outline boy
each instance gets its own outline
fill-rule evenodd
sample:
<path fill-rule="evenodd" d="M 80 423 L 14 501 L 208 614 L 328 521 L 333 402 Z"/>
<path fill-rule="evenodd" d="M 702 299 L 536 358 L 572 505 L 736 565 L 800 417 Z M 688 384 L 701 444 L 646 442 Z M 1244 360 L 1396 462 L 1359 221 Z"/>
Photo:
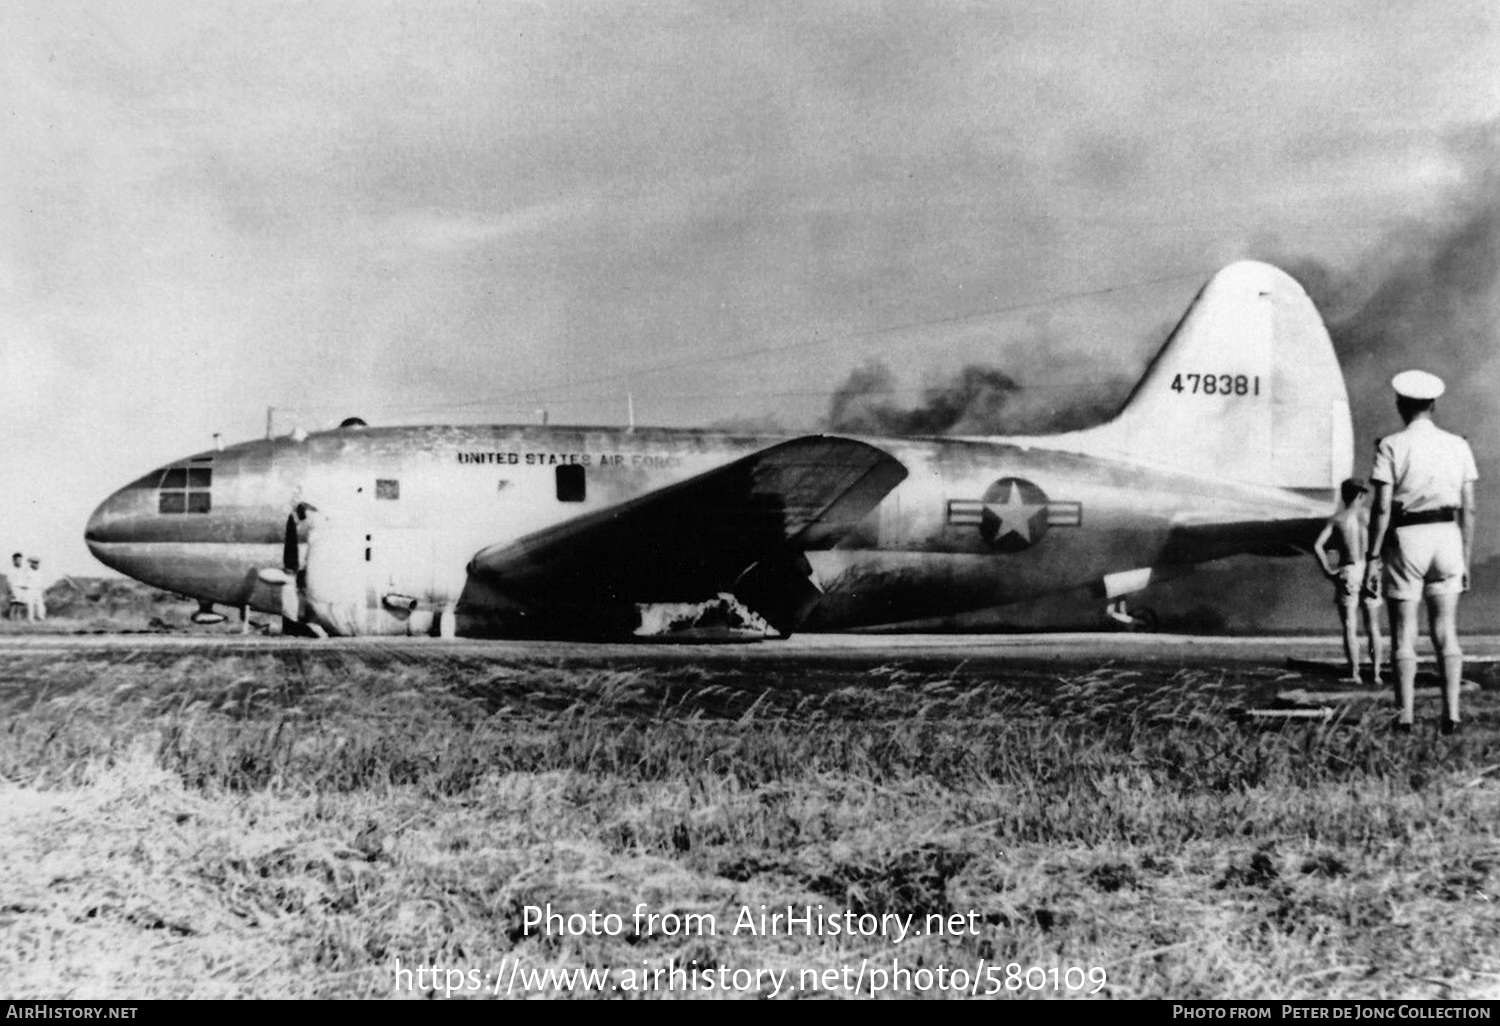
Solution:
<path fill-rule="evenodd" d="M 1326 576 L 1335 581 L 1337 605 L 1342 625 L 1344 648 L 1351 682 L 1360 680 L 1360 657 L 1358 643 L 1359 618 L 1362 613 L 1369 644 L 1372 667 L 1372 682 L 1379 684 L 1383 660 L 1382 641 L 1378 622 L 1381 600 L 1378 591 L 1365 587 L 1366 566 L 1363 557 L 1368 545 L 1369 507 L 1361 498 L 1367 490 L 1359 480 L 1348 479 L 1341 486 L 1342 508 L 1329 518 L 1315 542 L 1314 551 Z"/>

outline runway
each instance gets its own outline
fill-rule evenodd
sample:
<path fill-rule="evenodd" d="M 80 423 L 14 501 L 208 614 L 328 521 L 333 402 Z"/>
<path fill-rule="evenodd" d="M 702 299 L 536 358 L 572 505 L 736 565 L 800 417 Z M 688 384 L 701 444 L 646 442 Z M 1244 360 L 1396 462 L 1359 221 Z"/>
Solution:
<path fill-rule="evenodd" d="M 385 637 L 312 639 L 221 633 L 102 634 L 0 634 L 0 660 L 13 656 L 130 658 L 143 655 L 224 657 L 263 654 L 369 654 L 407 661 L 480 660 L 538 662 L 560 665 L 650 666 L 654 665 L 879 666 L 893 663 L 926 667 L 962 665 L 971 670 L 995 666 L 1055 663 L 1068 665 L 1245 666 L 1286 667 L 1288 659 L 1336 667 L 1343 657 L 1339 639 L 1332 636 L 1196 636 L 1163 634 L 1095 633 L 974 635 L 805 634 L 782 640 L 651 641 L 594 643 L 571 640 L 500 640 Z M 1500 635 L 1464 636 L 1466 659 L 1473 664 L 1500 662 Z M 1431 659 L 1425 638 L 1418 650 L 1424 662 Z"/>

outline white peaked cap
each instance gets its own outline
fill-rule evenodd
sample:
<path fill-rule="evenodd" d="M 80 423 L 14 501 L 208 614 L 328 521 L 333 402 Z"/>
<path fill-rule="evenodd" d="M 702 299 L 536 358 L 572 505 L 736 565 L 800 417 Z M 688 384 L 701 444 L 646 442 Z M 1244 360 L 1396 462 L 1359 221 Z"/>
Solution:
<path fill-rule="evenodd" d="M 1391 384 L 1397 395 L 1417 400 L 1432 400 L 1441 396 L 1445 390 L 1445 385 L 1442 379 L 1428 372 L 1413 369 L 1399 373 L 1392 378 Z"/>

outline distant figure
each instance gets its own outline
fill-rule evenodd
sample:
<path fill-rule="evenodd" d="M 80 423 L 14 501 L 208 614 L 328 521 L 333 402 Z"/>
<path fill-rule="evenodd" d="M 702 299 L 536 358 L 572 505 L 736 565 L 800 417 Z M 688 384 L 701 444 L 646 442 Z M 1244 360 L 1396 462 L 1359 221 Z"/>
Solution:
<path fill-rule="evenodd" d="M 1341 485 L 1342 508 L 1329 518 L 1315 542 L 1314 551 L 1326 575 L 1335 582 L 1335 601 L 1340 615 L 1349 680 L 1360 680 L 1359 625 L 1362 617 L 1370 650 L 1372 683 L 1379 683 L 1383 666 L 1382 639 L 1379 626 L 1379 614 L 1382 601 L 1378 590 L 1365 587 L 1369 510 L 1362 498 L 1367 490 L 1361 482 L 1350 478 Z"/>
<path fill-rule="evenodd" d="M 1393 377 L 1397 409 L 1407 427 L 1379 441 L 1370 480 L 1375 488 L 1366 575 L 1367 587 L 1382 579 L 1390 607 L 1400 710 L 1395 729 L 1410 733 L 1414 719 L 1415 649 L 1419 600 L 1425 596 L 1434 648 L 1440 656 L 1444 686 L 1443 734 L 1452 734 L 1460 728 L 1459 701 L 1463 662 L 1456 624 L 1459 595 L 1468 588 L 1475 518 L 1474 484 L 1478 475 L 1472 451 L 1465 439 L 1438 428 L 1433 420 L 1434 404 L 1446 387 L 1440 378 L 1420 370 L 1408 370 Z"/>
<path fill-rule="evenodd" d="M 31 621 L 43 621 L 48 616 L 45 601 L 45 583 L 42 577 L 39 557 L 31 556 L 28 561 L 29 565 L 27 572 L 29 580 L 27 606 L 27 619 Z"/>
<path fill-rule="evenodd" d="M 12 557 L 13 565 L 7 577 L 9 589 L 9 598 L 5 615 L 8 620 L 24 619 L 29 614 L 29 577 L 22 552 L 15 552 Z"/>

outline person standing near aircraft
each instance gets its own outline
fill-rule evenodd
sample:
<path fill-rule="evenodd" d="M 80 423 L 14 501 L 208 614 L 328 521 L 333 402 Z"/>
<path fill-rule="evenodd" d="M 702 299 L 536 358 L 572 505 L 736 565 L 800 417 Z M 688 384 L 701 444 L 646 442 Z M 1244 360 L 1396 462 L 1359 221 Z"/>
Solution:
<path fill-rule="evenodd" d="M 12 558 L 13 567 L 7 576 L 9 597 L 5 614 L 6 618 L 11 620 L 24 619 L 29 609 L 29 594 L 27 582 L 27 570 L 22 552 L 14 552 Z"/>
<path fill-rule="evenodd" d="M 1341 486 L 1342 509 L 1329 518 L 1315 542 L 1314 551 L 1326 576 L 1335 582 L 1335 599 L 1340 615 L 1349 680 L 1360 680 L 1359 626 L 1362 615 L 1370 649 L 1372 682 L 1379 683 L 1383 664 L 1382 641 L 1378 619 L 1381 602 L 1379 591 L 1365 588 L 1366 565 L 1364 555 L 1368 547 L 1369 508 L 1362 498 L 1368 490 L 1356 479 L 1347 479 Z"/>
<path fill-rule="evenodd" d="M 1452 734 L 1460 728 L 1459 699 L 1463 662 L 1457 631 L 1458 596 L 1468 587 L 1475 519 L 1474 483 L 1478 475 L 1472 451 L 1465 439 L 1438 428 L 1433 419 L 1435 401 L 1446 389 L 1441 379 L 1421 370 L 1407 370 L 1392 378 L 1399 413 L 1407 427 L 1379 441 L 1370 480 L 1375 489 L 1367 557 L 1366 586 L 1371 588 L 1381 579 L 1390 608 L 1400 708 L 1395 729 L 1410 733 L 1414 719 L 1415 651 L 1419 599 L 1426 598 L 1433 645 L 1440 658 L 1445 691 L 1441 733 Z"/>
<path fill-rule="evenodd" d="M 27 619 L 31 621 L 42 621 L 46 619 L 47 613 L 45 601 L 45 584 L 41 574 L 39 557 L 31 556 L 28 561 L 29 565 L 27 571 L 28 581 L 27 610 Z"/>

